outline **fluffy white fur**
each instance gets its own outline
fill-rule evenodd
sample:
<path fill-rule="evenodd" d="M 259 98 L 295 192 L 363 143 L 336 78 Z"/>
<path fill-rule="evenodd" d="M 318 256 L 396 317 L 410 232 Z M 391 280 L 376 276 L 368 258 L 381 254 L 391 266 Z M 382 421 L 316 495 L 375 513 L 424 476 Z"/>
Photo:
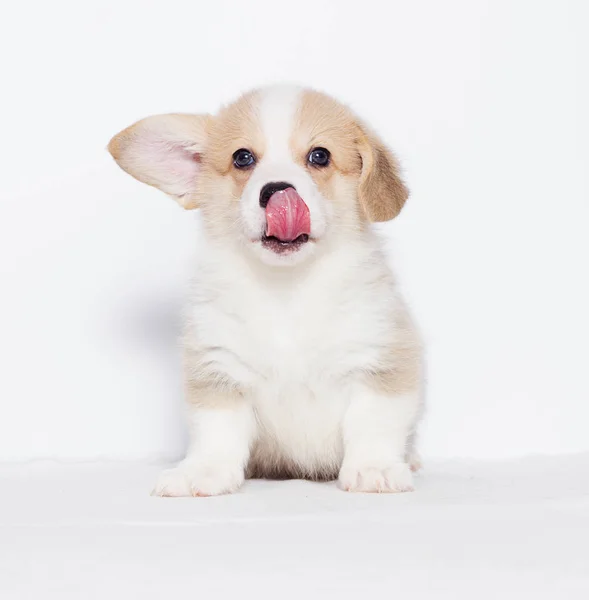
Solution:
<path fill-rule="evenodd" d="M 185 338 L 188 380 L 207 383 L 188 395 L 191 443 L 186 457 L 178 466 L 161 474 L 154 493 L 167 496 L 212 495 L 236 491 L 244 480 L 251 459 L 278 471 L 286 464 L 299 476 L 320 477 L 339 474 L 339 485 L 347 491 L 392 492 L 412 490 L 410 463 L 417 464 L 411 442 L 420 410 L 422 393 L 419 384 L 401 386 L 375 381 L 383 358 L 391 347 L 404 361 L 403 350 L 410 320 L 380 248 L 378 239 L 369 227 L 345 228 L 331 201 L 325 198 L 309 171 L 292 157 L 291 140 L 302 95 L 300 89 L 279 87 L 260 92 L 256 111 L 265 144 L 264 154 L 243 189 L 233 219 L 232 236 L 219 235 L 220 228 L 206 227 L 200 243 L 194 289 L 189 305 Z M 265 217 L 258 203 L 261 186 L 272 181 L 288 181 L 294 185 L 310 208 L 313 243 L 288 256 L 275 255 L 258 241 Z M 162 147 L 149 140 L 147 153 L 150 173 Z M 119 140 L 115 156 L 123 168 L 145 181 L 125 163 L 123 141 Z M 179 173 L 181 181 L 191 181 L 194 176 L 184 163 Z M 184 196 L 174 181 L 171 189 L 176 197 Z M 216 218 L 204 210 L 204 221 Z M 132 164 L 141 161 L 140 149 Z M 135 143 L 141 136 L 126 136 Z M 387 377 L 394 377 L 394 368 L 387 371 Z M 162 161 L 156 169 L 167 169 Z"/>

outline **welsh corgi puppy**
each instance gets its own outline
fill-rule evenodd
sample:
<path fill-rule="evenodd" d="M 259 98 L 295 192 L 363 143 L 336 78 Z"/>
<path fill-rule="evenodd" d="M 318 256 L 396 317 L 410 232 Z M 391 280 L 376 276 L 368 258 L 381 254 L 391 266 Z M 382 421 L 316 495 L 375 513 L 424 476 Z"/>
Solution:
<path fill-rule="evenodd" d="M 420 465 L 413 444 L 422 406 L 422 350 L 420 340 L 370 223 L 394 219 L 409 196 L 394 157 L 377 136 L 345 106 L 318 91 L 283 85 L 253 90 L 215 114 L 169 114 L 144 118 L 113 137 L 108 149 L 120 167 L 136 179 L 162 190 L 186 209 L 201 209 L 202 227 L 183 339 L 186 399 L 191 442 L 185 460 L 161 474 L 153 493 L 162 496 L 209 496 L 237 491 L 247 477 L 337 479 L 341 489 L 353 492 L 400 492 L 413 490 L 412 471 Z"/>

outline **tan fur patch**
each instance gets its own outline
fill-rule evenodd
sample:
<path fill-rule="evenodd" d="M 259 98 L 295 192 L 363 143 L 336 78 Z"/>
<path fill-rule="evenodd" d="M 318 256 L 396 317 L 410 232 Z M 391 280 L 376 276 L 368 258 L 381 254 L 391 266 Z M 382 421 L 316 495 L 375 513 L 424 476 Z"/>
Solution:
<path fill-rule="evenodd" d="M 399 176 L 396 160 L 383 143 L 362 124 L 349 109 L 330 97 L 312 90 L 305 90 L 303 94 L 291 142 L 292 153 L 296 161 L 307 168 L 323 196 L 334 201 L 349 200 L 350 193 L 346 193 L 352 184 L 357 188 L 357 199 L 362 209 L 362 214 L 372 222 L 390 220 L 399 213 L 408 195 L 407 190 Z M 323 168 L 315 168 L 307 164 L 308 152 L 316 147 L 326 148 L 331 154 L 330 164 Z"/>
<path fill-rule="evenodd" d="M 361 164 L 357 149 L 357 141 L 361 132 L 353 115 L 346 107 L 330 97 L 312 90 L 307 90 L 303 92 L 292 137 L 291 144 L 295 158 L 302 164 L 306 165 L 306 159 L 309 151 L 315 147 L 326 147 L 332 155 L 331 168 L 345 174 L 359 175 L 361 170 Z"/>
<path fill-rule="evenodd" d="M 400 299 L 397 299 L 396 310 L 389 317 L 395 324 L 395 334 L 388 347 L 382 354 L 380 358 L 380 368 L 375 372 L 368 374 L 369 383 L 373 388 L 390 395 L 411 393 L 420 389 L 423 366 L 422 361 L 423 350 L 421 341 L 407 309 Z"/>
<path fill-rule="evenodd" d="M 221 374 L 208 363 L 203 350 L 192 348 L 189 342 L 190 338 L 188 332 L 185 337 L 184 352 L 184 375 L 186 399 L 189 404 L 205 407 L 232 406 L 243 401 L 244 391 L 231 379 Z"/>
<path fill-rule="evenodd" d="M 398 215 L 408 197 L 409 192 L 400 177 L 397 162 L 393 155 L 386 147 L 374 134 L 365 132 L 359 144 L 360 153 L 362 157 L 363 167 L 359 188 L 359 200 L 368 218 L 374 222 L 388 221 Z"/>
<path fill-rule="evenodd" d="M 309 170 L 309 172 L 323 196 L 333 201 L 342 201 L 341 195 L 337 193 L 338 189 L 338 179 L 351 178 L 355 183 L 360 176 L 362 167 L 361 159 L 357 149 L 357 141 L 360 131 L 352 114 L 347 108 L 328 96 L 312 90 L 307 90 L 303 92 L 290 143 L 293 156 L 296 162 Z M 309 152 L 316 147 L 326 148 L 331 154 L 330 164 L 326 167 L 318 168 L 309 165 L 307 159 Z"/>
<path fill-rule="evenodd" d="M 235 151 L 243 148 L 252 152 L 258 161 L 262 158 L 265 150 L 265 140 L 259 122 L 259 93 L 255 91 L 241 97 L 232 104 L 223 108 L 213 120 L 210 130 L 203 166 L 205 170 L 209 169 L 215 186 L 219 184 L 219 177 L 223 178 L 230 183 L 230 196 L 237 201 L 241 196 L 244 188 L 251 175 L 253 169 L 238 169 L 233 164 L 233 155 Z"/>

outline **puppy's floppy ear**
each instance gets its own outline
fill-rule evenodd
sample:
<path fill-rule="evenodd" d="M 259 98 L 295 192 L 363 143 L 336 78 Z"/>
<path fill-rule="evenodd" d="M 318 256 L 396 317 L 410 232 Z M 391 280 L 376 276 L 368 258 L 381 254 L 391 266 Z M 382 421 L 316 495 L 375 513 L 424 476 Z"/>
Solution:
<path fill-rule="evenodd" d="M 362 161 L 362 170 L 359 183 L 359 201 L 367 218 L 373 222 L 387 221 L 397 216 L 401 210 L 409 194 L 408 190 L 400 177 L 396 159 L 381 141 L 372 133 L 366 131 L 362 126 L 362 133 L 359 143 L 359 150 Z"/>
<path fill-rule="evenodd" d="M 205 146 L 208 124 L 211 118 L 207 115 L 170 114 L 149 117 L 139 121 L 114 136 L 108 146 L 108 150 L 120 167 L 139 181 L 158 188 L 175 199 L 185 209 L 197 208 L 195 196 L 201 164 L 202 153 Z"/>

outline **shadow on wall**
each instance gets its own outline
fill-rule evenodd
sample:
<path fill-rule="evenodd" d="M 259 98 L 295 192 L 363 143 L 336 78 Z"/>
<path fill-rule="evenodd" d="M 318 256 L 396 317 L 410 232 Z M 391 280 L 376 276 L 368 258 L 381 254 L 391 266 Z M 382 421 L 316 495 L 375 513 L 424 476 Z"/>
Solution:
<path fill-rule="evenodd" d="M 136 384 L 136 391 L 151 398 L 136 398 L 137 404 L 134 408 L 139 416 L 137 423 L 140 438 L 144 438 L 146 447 L 160 448 L 156 457 L 174 461 L 184 455 L 188 439 L 184 414 L 184 400 L 181 343 L 184 303 L 183 295 L 166 293 L 160 289 L 155 292 L 134 292 L 132 296 L 120 302 L 111 313 L 116 342 L 123 354 L 124 368 L 129 366 Z"/>

